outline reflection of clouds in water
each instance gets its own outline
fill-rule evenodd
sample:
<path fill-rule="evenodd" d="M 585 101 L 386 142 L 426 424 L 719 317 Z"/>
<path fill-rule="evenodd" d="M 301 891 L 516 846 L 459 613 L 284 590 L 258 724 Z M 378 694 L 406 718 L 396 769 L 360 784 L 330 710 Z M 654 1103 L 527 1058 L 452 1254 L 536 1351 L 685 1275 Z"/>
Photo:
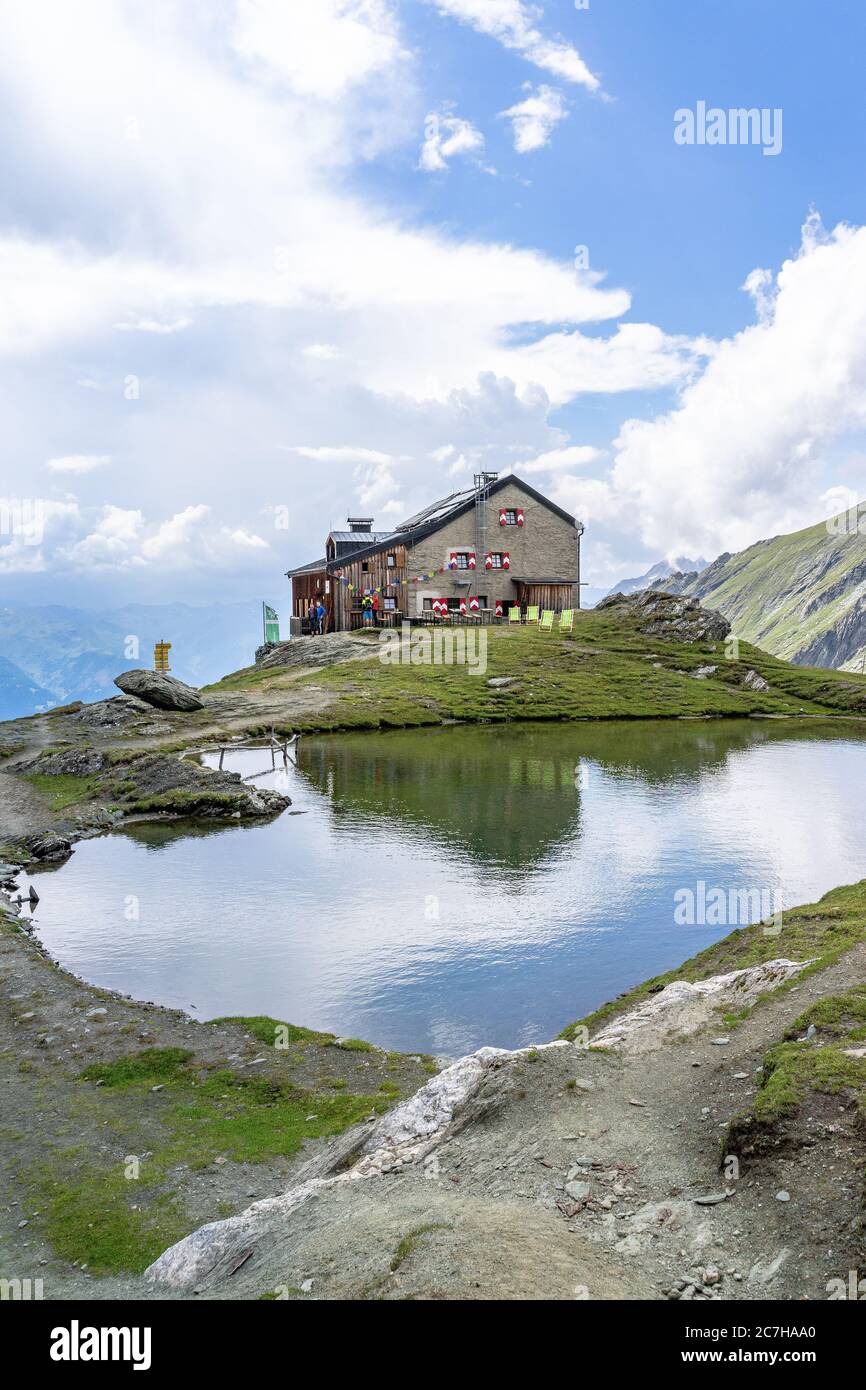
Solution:
<path fill-rule="evenodd" d="M 487 1041 L 509 1046 L 541 1040 L 631 983 L 670 966 L 726 931 L 687 933 L 673 925 L 673 892 L 702 878 L 709 883 L 761 885 L 782 876 L 800 902 L 866 872 L 866 845 L 862 844 L 864 743 L 775 741 L 719 757 L 721 731 L 708 742 L 708 764 L 701 764 L 691 730 L 678 733 L 676 770 L 661 776 L 670 741 L 658 752 L 659 734 L 646 730 L 646 760 L 626 767 L 611 754 L 593 761 L 585 787 L 573 786 L 579 733 L 563 729 L 544 737 L 564 751 L 554 758 L 508 756 L 509 798 L 490 797 L 474 809 L 472 846 L 442 834 L 443 784 L 449 794 L 456 764 L 427 760 L 422 795 L 410 818 L 386 812 L 405 792 L 394 744 L 371 736 L 356 764 L 357 801 L 353 802 L 352 757 L 341 747 L 340 777 L 319 761 L 317 783 L 291 766 L 251 780 L 251 786 L 283 785 L 301 815 L 206 835 L 181 835 L 164 825 L 149 831 L 164 841 L 158 851 L 127 835 L 82 843 L 70 863 L 46 881 L 38 931 L 66 965 L 98 983 L 185 1008 L 195 1002 L 201 1016 L 262 1013 L 398 1046 L 453 1055 Z M 260 772 L 268 751 L 244 749 L 227 754 L 226 765 L 245 774 Z M 130 892 L 141 897 L 141 921 L 122 922 L 121 905 Z M 539 818 L 525 840 L 521 828 L 528 813 Z M 378 794 L 390 766 L 390 800 Z M 375 748 L 388 748 L 390 763 L 377 764 Z M 438 799 L 427 822 L 428 796 Z"/>
<path fill-rule="evenodd" d="M 722 825 L 730 858 L 762 864 L 767 887 L 780 887 L 783 907 L 801 902 L 863 875 L 863 858 L 856 836 L 852 837 L 852 824 L 866 813 L 866 792 L 852 771 L 852 762 L 863 759 L 863 745 L 859 743 L 789 743 L 756 749 L 751 755 L 734 754 L 723 776 L 716 775 L 695 808 L 703 837 L 715 836 Z"/>

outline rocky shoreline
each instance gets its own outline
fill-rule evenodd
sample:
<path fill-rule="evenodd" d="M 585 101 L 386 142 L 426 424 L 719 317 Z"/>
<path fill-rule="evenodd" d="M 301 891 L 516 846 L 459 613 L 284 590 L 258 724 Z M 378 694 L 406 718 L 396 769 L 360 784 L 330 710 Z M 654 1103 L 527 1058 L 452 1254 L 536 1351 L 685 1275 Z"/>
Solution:
<path fill-rule="evenodd" d="M 550 1044 L 508 1052 L 486 1048 L 437 1072 L 433 1059 L 400 1055 L 265 1018 L 198 1023 L 186 1015 L 98 990 L 58 968 L 26 931 L 13 896 L 16 866 L 49 869 L 69 856 L 76 840 L 142 818 L 252 820 L 281 813 L 289 798 L 249 787 L 235 774 L 202 769 L 187 753 L 262 736 L 262 723 L 228 694 L 205 698 L 202 711 L 155 711 L 133 695 L 0 727 L 0 880 L 0 1074 L 4 1098 L 0 1161 L 10 1199 L 0 1210 L 0 1264 L 23 1277 L 43 1276 L 50 1298 L 696 1298 L 824 1298 L 832 1281 L 865 1264 L 863 1199 L 866 996 L 866 883 L 828 894 L 819 904 L 786 912 L 779 934 L 746 927 L 659 980 L 647 982 Z"/>

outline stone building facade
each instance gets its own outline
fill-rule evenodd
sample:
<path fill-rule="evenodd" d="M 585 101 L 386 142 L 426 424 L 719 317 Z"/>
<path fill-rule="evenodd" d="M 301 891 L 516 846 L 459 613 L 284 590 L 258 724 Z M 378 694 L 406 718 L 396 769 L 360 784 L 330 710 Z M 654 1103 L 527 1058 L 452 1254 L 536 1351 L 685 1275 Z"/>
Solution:
<path fill-rule="evenodd" d="M 579 548 L 582 526 L 573 517 L 518 477 L 486 474 L 477 478 L 475 487 L 437 502 L 388 534 L 357 531 L 357 550 L 343 541 L 338 556 L 331 536 L 326 543 L 326 558 L 288 573 L 293 585 L 293 617 L 302 624 L 310 603 L 322 601 L 326 609 L 328 630 L 350 630 L 365 624 L 364 600 L 376 596 L 375 621 L 380 624 L 441 614 L 485 620 L 507 619 L 510 607 L 523 603 L 556 610 L 579 607 Z"/>

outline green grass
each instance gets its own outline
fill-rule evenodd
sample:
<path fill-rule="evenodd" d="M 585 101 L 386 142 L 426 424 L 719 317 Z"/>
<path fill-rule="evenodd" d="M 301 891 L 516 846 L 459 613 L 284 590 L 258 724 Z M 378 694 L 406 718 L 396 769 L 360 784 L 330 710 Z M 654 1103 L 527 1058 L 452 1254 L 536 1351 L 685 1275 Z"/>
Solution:
<path fill-rule="evenodd" d="M 866 550 L 863 536 L 830 534 L 823 521 L 812 527 L 763 541 L 702 572 L 692 587 L 703 603 L 724 613 L 739 636 L 755 643 L 789 660 L 813 645 L 848 615 Z"/>
<path fill-rule="evenodd" d="M 145 1133 L 148 1155 L 140 1159 L 140 1175 L 136 1180 L 125 1177 L 125 1158 L 107 1162 L 74 1150 L 56 1154 L 40 1169 L 17 1174 L 33 1208 L 40 1212 L 41 1229 L 59 1256 L 87 1264 L 94 1273 L 143 1270 L 157 1255 L 200 1223 L 187 1215 L 178 1183 L 178 1171 L 202 1169 L 219 1159 L 254 1164 L 295 1155 L 307 1140 L 334 1136 L 367 1117 L 384 1113 L 402 1094 L 401 1088 L 373 1071 L 369 1079 L 370 1091 L 350 1091 L 336 1079 L 322 1076 L 313 1089 L 295 1084 L 286 1076 L 197 1068 L 193 1053 L 183 1047 L 144 1048 L 111 1062 L 90 1064 L 78 1074 L 83 1091 L 75 1103 L 76 1122 L 89 1115 L 91 1130 L 100 1136 L 98 1152 L 142 1152 Z M 333 1036 L 259 1017 L 240 1020 L 260 1041 L 273 1042 L 273 1028 L 286 1026 L 295 1044 L 333 1045 Z M 144 1131 L 139 1133 L 138 1116 L 147 1115 Z"/>
<path fill-rule="evenodd" d="M 395 1273 L 414 1251 L 423 1237 L 432 1232 L 449 1228 L 446 1223 L 427 1223 L 410 1231 L 400 1240 L 390 1262 L 390 1272 Z"/>
<path fill-rule="evenodd" d="M 331 1033 L 319 1032 L 303 1027 L 282 1022 L 267 1016 L 225 1016 L 208 1021 L 214 1025 L 227 1024 L 240 1026 L 262 1043 L 274 1046 L 278 1039 L 294 1043 L 315 1043 L 326 1046 L 336 1041 L 336 1036 Z"/>
<path fill-rule="evenodd" d="M 820 1000 L 805 1011 L 788 1029 L 783 1040 L 770 1049 L 764 1057 L 759 1089 L 750 1107 L 731 1120 L 722 1147 L 724 1153 L 734 1153 L 743 1147 L 753 1149 L 765 1133 L 796 1113 L 810 1094 L 848 1095 L 856 1099 L 861 1115 L 866 1117 L 866 1058 L 846 1056 L 846 1049 L 862 1045 L 866 1030 L 866 989 L 865 985 Z M 811 1037 L 804 1036 L 811 1026 L 816 1030 Z"/>
<path fill-rule="evenodd" d="M 676 980 L 697 981 L 783 956 L 795 960 L 814 960 L 807 972 L 823 969 L 853 946 L 866 939 L 866 880 L 829 891 L 817 903 L 794 908 L 782 914 L 781 932 L 769 936 L 761 923 L 740 928 L 672 970 L 643 982 L 632 990 L 565 1028 L 559 1036 L 574 1041 L 578 1027 L 587 1027 L 591 1034 L 618 1015 L 632 1009 L 661 988 Z"/>
<path fill-rule="evenodd" d="M 188 1050 L 174 1047 L 161 1049 L 149 1048 L 110 1063 L 91 1064 L 80 1073 L 80 1079 L 97 1081 L 108 1087 L 127 1087 L 142 1083 L 156 1084 L 179 1079 L 188 1075 L 187 1064 L 194 1054 Z"/>
<path fill-rule="evenodd" d="M 222 811 L 242 810 L 245 804 L 244 792 L 235 793 L 203 790 L 197 791 L 175 789 L 164 792 L 133 799 L 126 804 L 125 809 L 129 814 L 168 813 L 183 816 L 193 816 L 197 813 L 218 809 Z"/>
<path fill-rule="evenodd" d="M 672 644 L 643 634 L 634 615 L 612 609 L 579 613 L 574 634 L 564 637 L 529 627 L 480 629 L 488 642 L 485 673 L 474 674 L 468 665 L 386 665 L 376 659 L 348 662 L 296 678 L 292 691 L 311 683 L 329 694 L 329 703 L 316 714 L 296 714 L 279 731 L 299 729 L 342 730 L 436 725 L 444 719 L 475 721 L 653 718 L 762 715 L 866 714 L 866 679 L 841 672 L 793 667 L 741 641 L 737 661 L 726 660 L 724 644 Z M 224 678 L 213 690 L 264 689 L 285 677 L 285 668 L 252 669 Z M 743 677 L 753 668 L 771 684 L 767 692 L 752 692 L 742 686 Z M 516 683 L 506 688 L 490 689 L 488 678 L 509 675 Z M 695 680 L 690 672 L 710 663 L 718 670 L 706 680 Z"/>
<path fill-rule="evenodd" d="M 140 1274 L 161 1252 L 189 1232 L 190 1226 L 171 1191 L 151 1193 L 151 1200 L 143 1202 L 144 1182 L 127 1180 L 119 1163 L 111 1170 L 86 1166 L 78 1168 L 71 1163 L 72 1171 L 69 1177 L 58 1176 L 58 1166 L 46 1167 L 34 1177 L 28 1174 L 27 1183 L 41 1211 L 40 1229 L 59 1257 L 83 1263 L 95 1274 L 126 1271 Z"/>
<path fill-rule="evenodd" d="M 79 776 L 68 774 L 53 775 L 37 773 L 26 774 L 26 779 L 46 800 L 54 810 L 62 810 L 74 804 L 89 800 L 98 790 L 100 783 L 99 775 Z"/>

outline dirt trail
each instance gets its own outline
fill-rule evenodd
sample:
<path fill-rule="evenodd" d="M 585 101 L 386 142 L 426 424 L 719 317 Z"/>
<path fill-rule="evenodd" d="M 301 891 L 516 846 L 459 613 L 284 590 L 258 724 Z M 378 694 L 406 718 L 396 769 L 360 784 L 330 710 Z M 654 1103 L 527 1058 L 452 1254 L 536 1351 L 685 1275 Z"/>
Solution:
<path fill-rule="evenodd" d="M 763 1000 L 739 1026 L 723 1033 L 715 1020 L 697 1034 L 635 1057 L 565 1045 L 507 1057 L 488 1077 L 466 1112 L 425 1159 L 374 1177 L 325 1186 L 292 1212 L 264 1204 L 253 1228 L 227 1229 L 225 1255 L 195 1281 L 200 1295 L 219 1298 L 256 1297 L 271 1289 L 283 1296 L 325 1298 L 664 1298 L 678 1279 L 726 1299 L 823 1299 L 828 1281 L 863 1265 L 862 1176 L 866 1145 L 850 1097 L 814 1097 L 806 1105 L 812 1123 L 809 1142 L 788 1147 L 726 1179 L 719 1173 L 720 1139 L 730 1118 L 747 1107 L 756 1090 L 756 1072 L 766 1051 L 814 999 L 866 981 L 866 946 L 859 946 L 828 969 Z M 230 1274 L 233 1258 L 251 1249 L 241 1269 Z M 694 1199 L 725 1194 L 725 1199 L 708 1206 Z"/>

